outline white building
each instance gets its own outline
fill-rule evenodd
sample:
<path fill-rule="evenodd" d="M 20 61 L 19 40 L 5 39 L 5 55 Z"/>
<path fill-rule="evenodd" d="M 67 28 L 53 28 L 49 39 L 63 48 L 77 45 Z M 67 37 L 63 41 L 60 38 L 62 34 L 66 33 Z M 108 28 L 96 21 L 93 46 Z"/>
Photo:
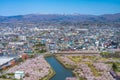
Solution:
<path fill-rule="evenodd" d="M 21 40 L 25 40 L 24 41 L 26 40 L 26 36 L 19 36 L 20 41 Z"/>
<path fill-rule="evenodd" d="M 15 79 L 23 79 L 25 75 L 24 71 L 16 71 L 14 75 Z"/>
<path fill-rule="evenodd" d="M 0 57 L 0 65 L 1 65 L 13 59 L 15 57 Z"/>
<path fill-rule="evenodd" d="M 9 42 L 9 45 L 24 45 L 24 42 Z"/>

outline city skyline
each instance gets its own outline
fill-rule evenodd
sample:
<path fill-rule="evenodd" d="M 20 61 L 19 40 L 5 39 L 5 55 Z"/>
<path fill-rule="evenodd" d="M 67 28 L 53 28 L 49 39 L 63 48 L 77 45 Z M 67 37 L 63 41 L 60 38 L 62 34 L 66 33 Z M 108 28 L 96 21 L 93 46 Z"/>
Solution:
<path fill-rule="evenodd" d="M 3 16 L 21 15 L 30 14 L 89 14 L 94 15 L 111 14 L 120 13 L 120 0 L 35 0 L 37 1 L 33 0 L 1 0 L 0 3 L 1 7 L 0 8 L 0 15 Z"/>

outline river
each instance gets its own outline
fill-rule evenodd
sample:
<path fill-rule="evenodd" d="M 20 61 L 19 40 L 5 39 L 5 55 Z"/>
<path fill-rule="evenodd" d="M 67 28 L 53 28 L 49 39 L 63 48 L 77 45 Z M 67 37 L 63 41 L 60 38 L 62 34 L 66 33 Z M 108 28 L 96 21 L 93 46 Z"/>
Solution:
<path fill-rule="evenodd" d="M 49 63 L 56 73 L 55 76 L 50 79 L 51 80 L 65 80 L 67 76 L 68 77 L 73 77 L 73 75 L 72 70 L 66 68 L 58 62 L 58 60 L 54 57 L 53 56 L 45 58 L 47 61 Z"/>

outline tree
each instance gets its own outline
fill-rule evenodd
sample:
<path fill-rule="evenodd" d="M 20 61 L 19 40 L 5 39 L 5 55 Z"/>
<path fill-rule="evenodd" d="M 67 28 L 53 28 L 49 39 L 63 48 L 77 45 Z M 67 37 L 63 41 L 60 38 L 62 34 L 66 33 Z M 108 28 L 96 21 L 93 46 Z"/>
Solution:
<path fill-rule="evenodd" d="M 117 70 L 117 66 L 114 62 L 112 66 L 112 67 L 115 72 Z"/>

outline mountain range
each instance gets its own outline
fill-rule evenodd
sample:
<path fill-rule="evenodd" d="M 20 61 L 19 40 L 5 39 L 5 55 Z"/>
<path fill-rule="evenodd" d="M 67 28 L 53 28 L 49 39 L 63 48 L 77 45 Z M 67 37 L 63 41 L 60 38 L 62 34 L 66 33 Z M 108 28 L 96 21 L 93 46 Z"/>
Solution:
<path fill-rule="evenodd" d="M 44 25 L 48 25 L 46 26 L 50 25 L 59 26 L 57 25 L 62 26 L 71 26 L 69 25 L 76 26 L 84 26 L 84 25 L 86 26 L 91 24 L 92 25 L 100 25 L 105 26 L 103 25 L 114 26 L 119 27 L 120 25 L 120 13 L 115 13 L 117 14 L 112 14 L 96 15 L 88 15 L 74 14 L 68 15 L 52 14 L 31 14 L 25 15 L 9 16 L 0 16 L 0 27 L 3 23 L 4 25 L 7 24 L 13 24 L 15 27 L 16 23 L 19 27 L 18 23 L 19 24 L 26 24 L 24 25 L 29 24 L 33 24 L 37 26 Z"/>

